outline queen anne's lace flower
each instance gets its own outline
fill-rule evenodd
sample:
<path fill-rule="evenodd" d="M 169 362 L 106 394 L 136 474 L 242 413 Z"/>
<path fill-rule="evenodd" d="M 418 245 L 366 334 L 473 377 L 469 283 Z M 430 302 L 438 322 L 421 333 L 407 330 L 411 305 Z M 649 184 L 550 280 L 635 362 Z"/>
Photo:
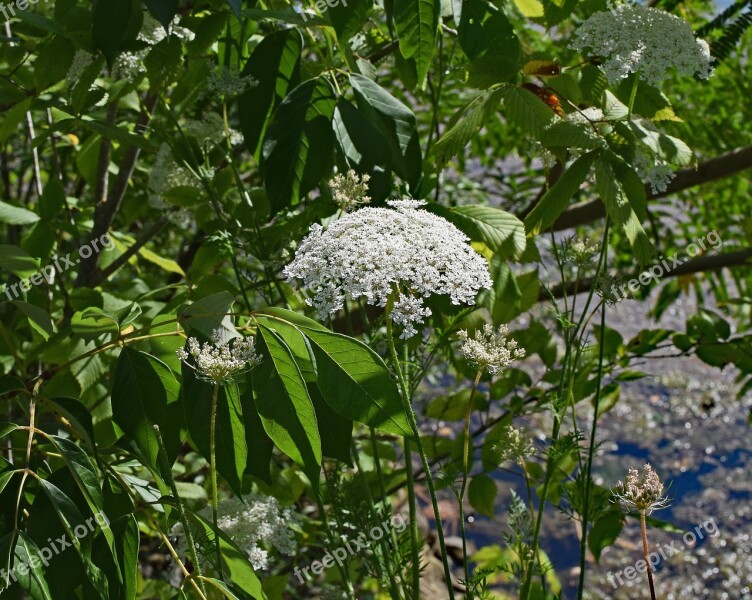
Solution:
<path fill-rule="evenodd" d="M 664 494 L 664 486 L 659 477 L 649 464 L 645 464 L 643 473 L 639 473 L 638 469 L 631 468 L 626 478 L 626 483 L 619 481 L 616 486 L 616 496 L 628 510 L 635 509 L 641 511 L 651 512 L 656 509 L 664 508 L 668 503 L 668 499 Z"/>
<path fill-rule="evenodd" d="M 211 73 L 208 84 L 208 90 L 210 94 L 217 94 L 230 97 L 238 95 L 250 88 L 259 84 L 252 76 L 241 76 L 236 70 L 223 66 L 218 71 Z"/>
<path fill-rule="evenodd" d="M 667 78 L 668 71 L 674 67 L 681 74 L 690 75 L 697 74 L 706 80 L 712 73 L 710 52 L 707 42 L 695 38 L 690 25 L 681 18 L 661 10 L 636 4 L 623 4 L 612 12 L 598 12 L 590 16 L 576 31 L 571 47 L 579 51 L 587 51 L 593 55 L 607 59 L 601 66 L 609 82 L 613 84 L 633 73 L 639 73 L 640 78 L 653 85 L 657 85 Z"/>
<path fill-rule="evenodd" d="M 341 309 L 347 299 L 365 298 L 368 304 L 386 306 L 391 296 L 395 301 L 390 315 L 393 321 L 404 326 L 402 337 L 407 338 L 417 333 L 415 326 L 431 313 L 422 302 L 431 295 L 448 295 L 454 305 L 473 304 L 478 291 L 492 285 L 486 261 L 469 246 L 467 237 L 453 225 L 441 217 L 417 208 L 422 204 L 415 201 L 393 201 L 389 203 L 394 209 L 366 207 L 346 215 L 325 228 L 315 223 L 298 249 L 294 260 L 283 271 L 288 280 L 298 280 L 313 294 L 305 301 L 318 310 L 322 318 Z"/>
<path fill-rule="evenodd" d="M 638 150 L 634 162 L 634 166 L 638 174 L 644 181 L 650 185 L 652 194 L 656 194 L 666 192 L 671 181 L 675 178 L 675 174 L 672 168 L 664 162 L 658 159 L 653 158 L 647 153 Z"/>
<path fill-rule="evenodd" d="M 223 341 L 220 330 L 214 330 L 211 337 L 212 342 L 201 345 L 195 337 L 188 337 L 188 352 L 183 347 L 176 351 L 178 358 L 195 371 L 201 379 L 217 384 L 224 383 L 253 366 L 260 363 L 261 359 L 255 351 L 255 339 L 251 336 L 238 339 L 236 338 L 229 342 Z M 190 362 L 192 357 L 194 365 Z"/>
<path fill-rule="evenodd" d="M 245 502 L 237 498 L 232 498 L 218 504 L 218 528 L 229 536 L 241 550 L 245 552 L 255 570 L 264 571 L 269 568 L 269 551 L 273 549 L 286 556 L 293 556 L 297 551 L 297 544 L 294 529 L 300 522 L 300 516 L 290 507 L 283 509 L 275 497 L 252 494 L 245 498 Z M 186 555 L 187 547 L 182 525 L 177 523 L 170 533 L 178 538 L 177 554 Z M 199 513 L 207 519 L 211 519 L 211 508 L 209 505 Z M 196 541 L 200 544 L 201 538 L 196 534 Z"/>
<path fill-rule="evenodd" d="M 464 357 L 480 369 L 486 370 L 492 374 L 497 374 L 505 368 L 514 360 L 525 357 L 525 350 L 519 347 L 515 339 L 508 340 L 509 328 L 505 325 L 501 325 L 496 333 L 490 324 L 485 324 L 483 330 L 477 330 L 471 339 L 468 332 L 463 330 L 458 332 L 458 337 L 464 342 L 461 351 Z"/>
<path fill-rule="evenodd" d="M 342 210 L 346 211 L 354 209 L 360 205 L 370 203 L 371 198 L 367 194 L 370 175 L 366 174 L 360 176 L 351 168 L 346 175 L 338 174 L 328 182 L 334 201 Z"/>

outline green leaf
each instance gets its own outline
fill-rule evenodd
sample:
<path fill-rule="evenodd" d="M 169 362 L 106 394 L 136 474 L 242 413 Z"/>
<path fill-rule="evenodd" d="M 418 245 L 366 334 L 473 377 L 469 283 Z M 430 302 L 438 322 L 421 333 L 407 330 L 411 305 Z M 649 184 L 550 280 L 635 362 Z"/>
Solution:
<path fill-rule="evenodd" d="M 544 17 L 544 7 L 540 0 L 514 0 L 514 3 L 522 14 L 524 16 L 532 19 Z"/>
<path fill-rule="evenodd" d="M 12 273 L 20 278 L 28 278 L 39 270 L 40 264 L 40 260 L 29 255 L 17 246 L 12 245 L 0 244 L 0 267 Z"/>
<path fill-rule="evenodd" d="M 636 258 L 640 264 L 645 264 L 654 256 L 654 248 L 642 226 L 640 221 L 646 217 L 646 203 L 644 187 L 636 174 L 630 166 L 614 153 L 608 153 L 605 157 L 599 156 L 596 162 L 596 188 L 599 193 L 609 215 L 616 226 L 624 229 L 626 235 L 632 245 Z"/>
<path fill-rule="evenodd" d="M 179 6 L 180 0 L 145 0 L 145 4 L 154 17 L 161 23 L 166 30 L 169 28 L 178 10 Z"/>
<path fill-rule="evenodd" d="M 120 559 L 119 563 L 122 567 L 123 584 L 125 595 L 124 600 L 135 600 L 139 581 L 139 561 L 140 535 L 137 518 L 130 513 L 112 521 L 112 527 L 120 543 L 118 548 Z"/>
<path fill-rule="evenodd" d="M 322 444 L 322 455 L 331 458 L 341 461 L 352 466 L 352 457 L 353 421 L 345 418 L 336 413 L 325 401 L 321 392 L 316 384 L 307 384 L 310 397 L 314 406 Z"/>
<path fill-rule="evenodd" d="M 338 1 L 333 5 L 329 5 L 326 15 L 331 23 L 336 33 L 340 44 L 346 44 L 351 37 L 360 32 L 363 24 L 366 20 L 373 7 L 373 0 L 347 0 L 346 2 Z"/>
<path fill-rule="evenodd" d="M 277 110 L 264 138 L 262 169 L 265 180 L 265 185 L 272 212 L 276 213 L 289 206 L 297 204 L 302 197 L 315 188 L 330 169 L 333 160 L 334 138 L 332 120 L 337 98 L 327 76 L 320 76 L 300 84 L 284 99 Z"/>
<path fill-rule="evenodd" d="M 372 80 L 360 74 L 351 74 L 350 79 L 358 107 L 372 125 L 387 139 L 392 156 L 391 168 L 410 185 L 411 189 L 417 189 L 422 175 L 422 159 L 416 124 L 416 118 L 412 110 Z"/>
<path fill-rule="evenodd" d="M 217 402 L 215 434 L 215 453 L 217 470 L 236 494 L 241 494 L 242 480 L 248 460 L 248 446 L 245 436 L 245 424 L 242 405 L 237 386 L 232 383 L 219 387 Z M 211 405 L 215 386 L 197 378 L 193 369 L 183 365 L 183 383 L 181 397 L 187 426 L 192 442 L 208 462 L 210 458 L 210 439 Z"/>
<path fill-rule="evenodd" d="M 54 325 L 50 316 L 46 311 L 32 304 L 18 300 L 12 303 L 27 316 L 30 326 L 38 333 L 42 336 L 45 341 L 49 339 L 50 336 L 54 334 Z"/>
<path fill-rule="evenodd" d="M 52 596 L 44 576 L 42 565 L 44 564 L 38 547 L 22 530 L 18 535 L 14 550 L 14 573 L 21 588 L 28 593 L 32 600 L 52 600 Z M 20 564 L 26 565 L 25 569 L 19 569 Z"/>
<path fill-rule="evenodd" d="M 182 70 L 182 64 L 183 46 L 181 40 L 174 35 L 170 35 L 152 47 L 144 60 L 148 78 L 151 85 L 151 89 L 163 89 L 175 82 L 178 78 Z"/>
<path fill-rule="evenodd" d="M 96 469 L 85 452 L 71 440 L 55 436 L 48 436 L 50 440 L 62 456 L 78 487 L 82 493 L 91 512 L 95 515 L 103 513 L 104 506 L 102 493 Z M 106 519 L 98 522 L 114 559 L 117 560 L 117 550 L 114 535 Z"/>
<path fill-rule="evenodd" d="M 103 598 L 108 598 L 108 582 L 105 575 L 90 559 L 90 550 L 91 542 L 88 536 L 96 530 L 93 517 L 86 521 L 74 502 L 59 488 L 49 481 L 40 479 L 40 484 L 46 496 L 48 497 L 80 558 L 87 577 L 95 590 L 99 592 Z M 79 527 L 83 527 L 85 532 L 84 536 L 79 537 Z M 85 540 L 82 544 L 81 537 Z"/>
<path fill-rule="evenodd" d="M 498 208 L 479 205 L 467 205 L 444 210 L 439 213 L 453 223 L 474 241 L 480 241 L 486 244 L 494 253 L 506 258 L 517 258 L 526 250 L 527 242 L 523 223 L 513 215 Z"/>
<path fill-rule="evenodd" d="M 191 335 L 198 334 L 206 339 L 210 339 L 213 331 L 217 329 L 234 332 L 235 328 L 229 315 L 235 300 L 234 296 L 228 292 L 222 291 L 202 298 L 178 311 L 178 317 L 181 323 Z"/>
<path fill-rule="evenodd" d="M 241 20 L 242 18 L 242 0 L 226 0 L 238 19 Z"/>
<path fill-rule="evenodd" d="M 260 323 L 259 328 L 259 350 L 263 357 L 263 362 L 252 372 L 254 399 L 264 428 L 269 436 L 282 451 L 300 465 L 316 488 L 318 484 L 322 455 L 321 444 L 315 410 L 301 373 L 290 350 L 277 333 Z"/>
<path fill-rule="evenodd" d="M 422 88 L 425 82 L 437 44 L 437 33 L 441 11 L 441 0 L 394 0 L 394 22 L 401 54 L 406 59 L 415 58 L 418 74 L 418 85 Z"/>
<path fill-rule="evenodd" d="M 510 122 L 516 125 L 526 132 L 535 136 L 540 137 L 556 115 L 550 107 L 533 93 L 526 89 L 518 87 L 506 87 L 504 93 L 505 114 Z"/>
<path fill-rule="evenodd" d="M 445 166 L 450 159 L 462 151 L 467 144 L 475 137 L 494 115 L 504 94 L 504 88 L 496 86 L 489 89 L 477 96 L 453 116 L 446 130 L 434 147 L 435 164 L 439 167 Z"/>
<path fill-rule="evenodd" d="M 77 399 L 64 397 L 57 397 L 53 398 L 45 398 L 45 403 L 48 405 L 71 425 L 92 451 L 95 449 L 94 433 L 91 413 L 83 403 Z"/>
<path fill-rule="evenodd" d="M 240 128 L 243 134 L 246 148 L 255 156 L 268 124 L 270 114 L 287 94 L 289 89 L 296 87 L 300 78 L 300 63 L 302 47 L 302 36 L 296 28 L 289 28 L 266 35 L 251 54 L 242 71 L 242 76 L 250 76 L 258 83 L 239 96 L 238 101 Z"/>
<path fill-rule="evenodd" d="M 573 197 L 587 177 L 596 155 L 591 152 L 580 157 L 567 169 L 563 173 L 553 186 L 549 189 L 525 219 L 525 227 L 529 234 L 536 235 L 551 226 L 566 207 L 569 201 Z"/>
<path fill-rule="evenodd" d="M 94 47 L 102 51 L 110 66 L 112 63 L 126 41 L 135 39 L 140 29 L 143 17 L 140 0 L 94 0 L 92 15 L 93 26 L 92 31 Z"/>
<path fill-rule="evenodd" d="M 494 518 L 494 508 L 496 496 L 498 491 L 495 481 L 487 475 L 482 474 L 472 477 L 468 489 L 468 498 L 473 508 L 482 514 L 490 518 Z"/>
<path fill-rule="evenodd" d="M 299 329 L 293 324 L 283 320 L 270 318 L 258 317 L 257 322 L 264 325 L 277 333 L 289 349 L 293 356 L 294 360 L 306 382 L 313 382 L 317 381 L 316 365 L 307 339 Z"/>
<path fill-rule="evenodd" d="M 318 386 L 325 400 L 334 411 L 346 418 L 404 437 L 413 438 L 398 388 L 381 357 L 360 341 L 337 333 L 301 328 L 304 334 L 309 338 L 316 361 L 318 374 Z"/>
<path fill-rule="evenodd" d="M 150 467 L 160 472 L 164 471 L 159 458 L 159 448 L 153 426 L 158 424 L 164 442 L 168 460 L 172 464 L 176 458 L 181 445 L 180 432 L 181 425 L 177 403 L 179 392 L 179 385 L 175 377 L 167 365 L 149 354 L 125 346 L 119 355 L 115 369 L 111 396 L 113 420 L 136 444 L 148 461 Z M 169 474 L 162 473 L 165 478 Z"/>
<path fill-rule="evenodd" d="M 4 223 L 10 225 L 26 225 L 35 223 L 40 220 L 40 217 L 35 213 L 29 210 L 0 201 L 0 223 Z"/>
<path fill-rule="evenodd" d="M 261 583 L 246 555 L 229 536 L 220 530 L 220 554 L 223 565 L 223 570 L 228 576 L 228 580 L 256 600 L 266 600 L 266 595 L 263 590 Z M 199 529 L 195 539 L 209 540 L 212 550 L 215 546 L 214 528 L 212 523 L 199 515 L 188 512 L 189 520 Z"/>
<path fill-rule="evenodd" d="M 270 467 L 274 448 L 274 444 L 266 432 L 253 400 L 252 379 L 249 374 L 248 380 L 249 382 L 242 396 L 243 413 L 245 428 L 245 436 L 248 447 L 248 455 L 245 473 L 258 478 L 271 486 L 272 482 Z"/>
<path fill-rule="evenodd" d="M 595 559 L 596 563 L 598 563 L 603 549 L 615 542 L 621 532 L 623 525 L 623 516 L 619 510 L 611 510 L 596 519 L 590 532 L 588 538 L 588 546 Z"/>

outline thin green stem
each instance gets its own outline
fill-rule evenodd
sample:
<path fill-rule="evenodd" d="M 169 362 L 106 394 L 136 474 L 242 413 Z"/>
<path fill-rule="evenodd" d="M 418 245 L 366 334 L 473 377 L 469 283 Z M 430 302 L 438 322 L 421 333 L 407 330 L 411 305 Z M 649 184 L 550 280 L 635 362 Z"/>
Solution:
<path fill-rule="evenodd" d="M 465 581 L 467 597 L 470 600 L 469 578 L 469 563 L 467 555 L 467 548 L 464 515 L 464 499 L 467 486 L 470 468 L 469 462 L 471 437 L 470 432 L 470 427 L 473 404 L 479 383 L 483 373 L 483 369 L 479 369 L 475 378 L 468 401 L 465 414 L 465 422 L 463 436 L 463 463 L 462 482 L 460 492 L 458 498 L 458 503 L 463 553 L 463 561 Z"/>
<path fill-rule="evenodd" d="M 634 79 L 630 94 L 627 119 L 630 120 L 632 117 L 634 104 L 636 97 L 639 84 L 639 69 L 634 75 Z"/>
<path fill-rule="evenodd" d="M 223 577 L 222 559 L 220 548 L 220 539 L 218 523 L 218 497 L 215 443 L 216 445 L 216 418 L 219 390 L 219 385 L 215 383 L 213 392 L 211 408 L 210 429 L 210 463 L 211 495 L 213 524 L 215 539 L 217 566 L 219 577 L 222 581 Z"/>
<path fill-rule="evenodd" d="M 455 599 L 443 529 L 434 483 L 426 453 L 421 439 L 416 416 L 411 403 L 411 397 L 408 391 L 409 387 L 404 376 L 397 353 L 394 341 L 392 318 L 387 314 L 386 322 L 387 340 L 393 365 L 401 390 L 405 411 L 412 431 L 415 437 L 416 446 L 420 456 L 434 513 L 446 584 L 450 600 Z M 411 458 L 407 452 L 410 445 L 409 440 L 405 437 L 406 463 L 410 462 Z M 415 597 L 419 598 L 419 590 Z"/>
<path fill-rule="evenodd" d="M 646 512 L 643 508 L 641 511 L 641 530 L 643 550 L 645 564 L 648 578 L 651 600 L 656 600 L 656 596 L 653 579 L 651 564 L 649 558 L 649 547 L 647 537 Z"/>
<path fill-rule="evenodd" d="M 594 402 L 593 419 L 586 466 L 585 489 L 583 504 L 581 545 L 580 552 L 580 572 L 577 599 L 582 600 L 584 592 L 587 552 L 587 541 L 589 518 L 592 468 L 599 414 L 599 408 L 601 397 L 603 369 L 606 305 L 605 301 L 601 307 L 601 319 L 599 337 L 599 357 L 596 390 Z"/>
<path fill-rule="evenodd" d="M 335 540 L 331 530 L 323 502 L 321 498 L 321 492 L 314 492 L 314 494 L 325 531 L 329 540 L 329 544 L 334 544 Z M 335 561 L 341 579 L 346 589 L 349 600 L 355 600 L 354 590 L 351 583 L 347 569 L 337 561 Z M 326 469 L 324 469 L 324 474 L 331 494 L 332 487 L 330 486 Z"/>
<path fill-rule="evenodd" d="M 168 459 L 159 426 L 155 424 L 153 427 L 159 448 L 159 455 L 163 469 L 163 477 L 165 477 L 170 487 L 177 506 L 179 516 L 187 542 L 189 555 L 193 564 L 196 579 L 198 578 L 202 593 L 205 597 L 207 594 L 203 581 L 201 579 L 202 573 L 196 549 L 196 545 L 190 524 L 189 524 L 184 504 L 179 494 L 172 472 L 171 466 Z"/>

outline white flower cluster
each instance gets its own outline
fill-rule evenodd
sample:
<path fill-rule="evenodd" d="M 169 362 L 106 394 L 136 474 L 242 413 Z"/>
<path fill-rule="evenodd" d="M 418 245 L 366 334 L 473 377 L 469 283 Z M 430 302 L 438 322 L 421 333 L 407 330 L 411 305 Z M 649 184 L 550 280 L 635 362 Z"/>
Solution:
<path fill-rule="evenodd" d="M 245 502 L 236 497 L 226 500 L 218 504 L 218 527 L 231 538 L 234 542 L 248 557 L 255 570 L 266 571 L 269 567 L 269 550 L 273 548 L 282 555 L 293 556 L 297 551 L 297 544 L 294 529 L 300 522 L 300 517 L 291 506 L 283 509 L 275 497 L 252 494 L 245 498 Z M 185 555 L 187 551 L 187 544 L 182 525 L 178 522 L 170 533 L 178 538 L 178 554 Z M 209 505 L 198 514 L 211 520 L 211 508 Z"/>
<path fill-rule="evenodd" d="M 133 52 L 129 51 L 119 54 L 113 66 L 113 76 L 119 79 L 126 79 L 133 82 L 146 71 L 143 61 L 150 49 L 148 48 Z M 168 35 L 161 23 L 152 17 L 149 13 L 145 13 L 143 23 L 137 39 L 150 45 L 154 45 L 164 40 Z M 186 42 L 195 39 L 195 34 L 190 30 L 178 25 L 180 16 L 176 16 L 169 28 L 172 35 Z"/>
<path fill-rule="evenodd" d="M 366 207 L 344 216 L 325 228 L 315 223 L 298 248 L 295 258 L 283 271 L 288 281 L 299 280 L 313 295 L 305 301 L 317 309 L 323 318 L 341 309 L 347 299 L 365 298 L 368 304 L 385 307 L 390 297 L 395 299 L 390 318 L 405 328 L 401 336 L 406 339 L 417 333 L 416 326 L 432 313 L 422 302 L 431 295 L 448 295 L 454 305 L 473 304 L 478 291 L 492 285 L 486 261 L 469 246 L 467 236 L 446 220 L 419 208 L 424 202 L 406 200 L 388 202 L 392 209 Z"/>
<path fill-rule="evenodd" d="M 490 449 L 491 455 L 497 465 L 510 461 L 520 464 L 524 463 L 525 459 L 529 456 L 533 454 L 534 450 L 533 442 L 523 428 L 516 428 L 511 425 L 504 425 L 501 430 L 498 436 L 498 440 L 492 443 Z"/>
<path fill-rule="evenodd" d="M 187 120 L 182 127 L 184 132 L 188 135 L 195 137 L 202 147 L 207 141 L 214 145 L 218 145 L 225 140 L 225 125 L 223 117 L 219 113 L 211 111 L 204 114 L 200 120 Z M 229 128 L 230 145 L 236 145 L 243 140 L 241 133 L 235 129 Z"/>
<path fill-rule="evenodd" d="M 571 47 L 579 52 L 586 51 L 605 60 L 601 67 L 611 85 L 633 73 L 639 73 L 639 77 L 651 85 L 657 85 L 667 78 L 668 71 L 674 67 L 681 74 L 690 75 L 697 74 L 706 80 L 712 73 L 710 52 L 707 42 L 695 38 L 690 25 L 679 17 L 658 9 L 637 4 L 623 4 L 612 12 L 597 12 L 590 16 L 576 31 Z"/>
<path fill-rule="evenodd" d="M 251 87 L 255 87 L 259 83 L 251 76 L 241 76 L 236 69 L 231 69 L 223 65 L 218 71 L 211 72 L 208 83 L 208 93 L 231 97 L 241 94 Z"/>
<path fill-rule="evenodd" d="M 673 169 L 667 164 L 659 159 L 655 159 L 643 151 L 638 150 L 635 157 L 634 166 L 638 174 L 645 182 L 649 183 L 653 194 L 663 193 L 667 190 L 670 183 L 675 177 Z"/>
<path fill-rule="evenodd" d="M 338 174 L 328 182 L 334 201 L 343 211 L 352 210 L 360 205 L 370 203 L 371 198 L 367 194 L 370 175 L 366 174 L 360 176 L 351 168 L 345 176 Z"/>
<path fill-rule="evenodd" d="M 66 76 L 66 80 L 69 86 L 72 86 L 76 84 L 85 70 L 94 62 L 96 56 L 84 50 L 78 49 L 75 54 Z"/>
<path fill-rule="evenodd" d="M 502 324 L 496 332 L 490 324 L 486 323 L 482 330 L 476 330 L 474 337 L 470 337 L 467 331 L 463 330 L 458 332 L 458 337 L 463 343 L 461 352 L 465 358 L 480 369 L 486 370 L 492 374 L 497 374 L 505 368 L 514 360 L 524 358 L 525 350 L 519 347 L 515 339 L 508 340 L 509 328 Z"/>
<path fill-rule="evenodd" d="M 668 505 L 668 499 L 664 494 L 664 486 L 659 477 L 649 464 L 645 464 L 642 474 L 638 469 L 630 468 L 625 482 L 619 481 L 616 486 L 616 497 L 630 510 L 635 509 L 649 513 L 656 509 L 663 508 Z"/>
<path fill-rule="evenodd" d="M 212 343 L 206 342 L 202 346 L 196 338 L 188 337 L 188 350 L 181 348 L 176 351 L 178 358 L 195 371 L 201 379 L 217 384 L 227 382 L 240 373 L 262 361 L 255 351 L 255 339 L 251 336 L 236 338 L 229 342 L 222 340 L 221 330 L 214 330 L 211 337 Z M 195 364 L 191 364 L 190 358 L 192 358 Z"/>
<path fill-rule="evenodd" d="M 171 148 L 167 143 L 163 143 L 157 153 L 153 167 L 150 171 L 147 184 L 148 198 L 149 205 L 153 208 L 160 211 L 170 211 L 169 216 L 171 223 L 186 228 L 190 223 L 192 218 L 190 212 L 185 209 L 174 211 L 170 205 L 164 199 L 164 195 L 179 188 L 186 188 L 198 194 L 203 193 L 203 189 L 195 176 L 176 162 L 173 156 Z"/>

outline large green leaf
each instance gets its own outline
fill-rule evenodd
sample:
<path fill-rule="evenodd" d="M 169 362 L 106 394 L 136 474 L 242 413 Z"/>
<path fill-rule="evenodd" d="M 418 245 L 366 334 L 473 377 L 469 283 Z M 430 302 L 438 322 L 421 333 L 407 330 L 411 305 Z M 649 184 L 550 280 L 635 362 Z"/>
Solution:
<path fill-rule="evenodd" d="M 264 138 L 262 167 L 267 194 L 272 212 L 276 213 L 289 206 L 297 204 L 302 197 L 315 188 L 330 169 L 333 161 L 334 139 L 332 120 L 337 98 L 328 77 L 320 76 L 300 84 L 285 98 L 277 110 Z"/>
<path fill-rule="evenodd" d="M 503 88 L 496 86 L 485 91 L 474 98 L 464 107 L 454 115 L 444 133 L 434 147 L 434 155 L 437 166 L 442 167 L 452 158 L 463 150 L 466 145 L 478 134 L 486 123 L 491 119 L 498 107 L 504 92 Z"/>
<path fill-rule="evenodd" d="M 358 107 L 368 120 L 387 140 L 392 157 L 391 168 L 410 185 L 412 189 L 416 189 L 420 181 L 422 173 L 422 161 L 415 116 L 409 108 L 372 80 L 362 75 L 352 74 L 350 78 Z"/>
<path fill-rule="evenodd" d="M 94 0 L 92 15 L 92 35 L 95 48 L 102 51 L 110 66 L 126 41 L 135 40 L 140 29 L 143 18 L 140 0 Z"/>
<path fill-rule="evenodd" d="M 418 74 L 418 85 L 422 87 L 424 83 L 437 47 L 437 34 L 441 9 L 441 0 L 394 0 L 394 22 L 402 56 L 407 59 L 414 58 L 416 63 Z"/>
<path fill-rule="evenodd" d="M 0 223 L 11 225 L 26 225 L 36 223 L 40 218 L 37 214 L 27 209 L 0 201 Z"/>
<path fill-rule="evenodd" d="M 353 421 L 339 415 L 326 403 L 321 392 L 315 383 L 310 383 L 307 387 L 314 406 L 321 438 L 323 456 L 336 459 L 352 466 L 352 455 Z"/>
<path fill-rule="evenodd" d="M 545 194 L 525 219 L 525 227 L 529 234 L 536 235 L 551 226 L 566 207 L 569 201 L 575 194 L 586 179 L 595 158 L 595 154 L 591 152 L 580 157 L 564 172 L 556 182 Z"/>
<path fill-rule="evenodd" d="M 180 0 L 145 0 L 145 4 L 149 10 L 154 16 L 166 29 L 169 27 L 178 11 Z"/>
<path fill-rule="evenodd" d="M 632 245 L 637 259 L 640 264 L 645 264 L 654 256 L 654 248 L 642 226 L 641 221 L 646 215 L 646 204 L 644 187 L 634 171 L 619 157 L 611 152 L 603 156 L 599 156 L 596 162 L 596 188 L 606 208 L 607 213 L 616 226 L 624 229 L 626 235 Z"/>
<path fill-rule="evenodd" d="M 433 205 L 429 208 L 453 223 L 474 241 L 480 241 L 486 244 L 494 253 L 506 258 L 517 258 L 524 252 L 527 245 L 524 225 L 519 219 L 510 213 L 494 207 L 478 205 L 471 205 L 456 207 L 449 209 Z"/>
<path fill-rule="evenodd" d="M 303 378 L 290 349 L 278 334 L 259 322 L 259 349 L 264 361 L 252 372 L 254 400 L 264 427 L 268 435 L 281 450 L 303 468 L 314 486 L 318 485 L 319 474 L 322 456 L 320 436 L 314 407 Z"/>
<path fill-rule="evenodd" d="M 12 245 L 0 244 L 0 267 L 16 275 L 21 278 L 25 278 L 31 276 L 39 270 L 40 260 L 30 256 L 19 247 Z"/>
<path fill-rule="evenodd" d="M 468 487 L 468 498 L 472 506 L 480 513 L 490 518 L 494 518 L 494 511 L 495 501 L 498 491 L 496 483 L 492 478 L 484 474 L 473 476 Z"/>
<path fill-rule="evenodd" d="M 89 449 L 93 451 L 95 447 L 93 427 L 91 413 L 83 403 L 79 400 L 74 398 L 59 397 L 45 399 L 45 404 L 49 405 L 54 411 L 67 420 L 77 433 L 86 443 Z"/>
<path fill-rule="evenodd" d="M 302 46 L 302 36 L 296 28 L 288 28 L 268 34 L 254 49 L 243 70 L 242 75 L 252 77 L 257 84 L 239 96 L 238 103 L 240 126 L 247 149 L 255 155 L 263 138 L 271 113 L 287 94 L 288 90 L 298 85 L 300 77 L 300 61 Z"/>
<path fill-rule="evenodd" d="M 38 546 L 23 532 L 19 532 L 13 552 L 15 557 L 14 565 L 15 569 L 14 573 L 21 588 L 28 593 L 32 600 L 52 600 L 52 596 L 44 576 L 43 567 L 43 562 Z M 20 564 L 26 565 L 26 569 L 19 569 Z"/>
<path fill-rule="evenodd" d="M 360 341 L 337 333 L 301 328 L 309 339 L 316 360 L 318 375 L 318 386 L 326 402 L 341 416 L 392 433 L 409 438 L 413 437 L 405 412 L 398 388 L 381 357 Z"/>
<path fill-rule="evenodd" d="M 223 291 L 201 298 L 192 304 L 182 308 L 179 312 L 179 318 L 182 325 L 193 335 L 198 334 L 206 339 L 210 339 L 213 331 L 217 329 L 224 330 L 225 334 L 235 331 L 232 321 L 229 314 L 235 299 L 229 292 Z"/>
<path fill-rule="evenodd" d="M 506 87 L 504 93 L 504 99 L 505 115 L 510 122 L 516 125 L 527 133 L 540 137 L 548 126 L 556 116 L 552 109 L 544 102 L 529 90 L 519 87 Z"/>
<path fill-rule="evenodd" d="M 346 44 L 349 38 L 360 32 L 363 25 L 373 7 L 373 0 L 348 0 L 344 2 L 341 1 L 329 6 L 326 15 L 331 23 L 337 35 L 340 44 Z"/>
<path fill-rule="evenodd" d="M 85 573 L 92 585 L 93 589 L 97 591 L 103 599 L 108 599 L 108 582 L 105 575 L 91 560 L 91 541 L 88 536 L 94 531 L 94 520 L 90 518 L 88 524 L 74 502 L 59 488 L 48 480 L 40 480 L 40 485 L 54 508 L 74 547 L 78 553 Z M 79 535 L 82 530 L 78 528 L 83 528 L 83 535 Z"/>
<path fill-rule="evenodd" d="M 242 481 L 248 458 L 248 447 L 245 437 L 245 426 L 242 406 L 237 386 L 232 384 L 220 386 L 218 392 L 215 431 L 215 453 L 217 470 L 236 494 L 240 494 Z M 182 370 L 183 376 L 183 383 L 181 394 L 186 423 L 191 439 L 206 460 L 210 459 L 211 408 L 214 389 L 213 385 L 197 378 L 193 370 L 185 365 Z"/>
<path fill-rule="evenodd" d="M 178 403 L 179 385 L 171 370 L 157 358 L 125 346 L 121 352 L 116 365 L 113 379 L 112 398 L 113 420 L 128 436 L 134 440 L 151 467 L 161 472 L 162 468 L 159 457 L 159 449 L 154 430 L 154 425 L 158 425 L 165 445 L 168 461 L 172 464 L 176 458 L 181 444 L 180 434 L 181 422 Z M 163 472 L 163 477 L 169 476 Z"/>

